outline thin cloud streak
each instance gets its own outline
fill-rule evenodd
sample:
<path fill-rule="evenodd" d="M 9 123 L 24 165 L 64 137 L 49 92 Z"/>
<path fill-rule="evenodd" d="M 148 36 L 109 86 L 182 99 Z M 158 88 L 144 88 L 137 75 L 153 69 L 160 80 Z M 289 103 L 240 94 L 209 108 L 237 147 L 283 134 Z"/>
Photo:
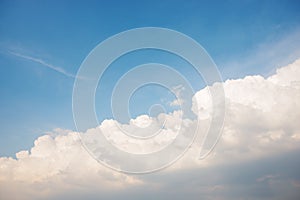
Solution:
<path fill-rule="evenodd" d="M 75 78 L 76 78 L 76 76 L 72 74 L 67 72 L 63 69 L 61 68 L 48 63 L 43 60 L 42 59 L 33 57 L 26 55 L 11 51 L 9 51 L 9 53 L 15 56 L 28 60 L 33 61 L 33 62 L 38 63 L 57 72 L 59 72 L 59 73 L 64 75 L 68 77 Z"/>

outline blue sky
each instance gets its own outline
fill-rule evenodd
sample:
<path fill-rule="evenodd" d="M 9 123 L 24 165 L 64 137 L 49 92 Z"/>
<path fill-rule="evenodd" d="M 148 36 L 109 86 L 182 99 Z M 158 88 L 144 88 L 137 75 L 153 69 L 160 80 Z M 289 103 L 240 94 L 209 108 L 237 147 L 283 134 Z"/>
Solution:
<path fill-rule="evenodd" d="M 233 78 L 238 78 L 253 74 L 269 75 L 274 72 L 277 65 L 272 62 L 272 58 L 282 56 L 288 52 L 293 57 L 285 57 L 281 64 L 285 64 L 291 61 L 300 52 L 297 48 L 300 22 L 299 1 L 0 1 L 0 61 L 1 69 L 0 90 L 1 96 L 0 105 L 1 109 L 0 118 L 1 129 L 0 156 L 13 156 L 17 151 L 29 148 L 37 137 L 54 128 L 75 129 L 72 114 L 72 90 L 74 79 L 66 74 L 75 74 L 86 56 L 98 43 L 115 34 L 132 28 L 152 26 L 170 28 L 181 32 L 195 39 L 206 49 L 218 66 L 224 79 Z M 133 65 L 147 61 L 180 63 L 180 61 L 170 58 L 170 55 L 159 55 L 155 52 L 136 53 L 135 59 L 129 58 L 119 63 L 129 69 Z M 161 100 L 160 91 L 156 89 L 157 95 L 134 107 L 132 112 L 136 115 L 145 112 L 148 106 Z M 193 74 L 187 71 L 186 73 L 193 82 L 196 89 L 204 87 Z M 104 109 L 102 113 L 98 116 L 100 120 L 110 117 L 109 111 L 99 102 L 99 109 Z M 45 63 L 63 69 L 66 73 L 61 73 L 41 64 L 41 60 Z M 266 55 L 266 59 L 261 59 L 261 54 L 266 49 L 272 49 L 275 53 Z M 121 74 L 122 70 L 116 67 L 107 75 Z M 107 81 L 107 87 L 113 86 L 113 81 Z M 137 100 L 142 98 L 144 93 L 137 94 Z M 278 42 L 283 46 L 278 46 Z"/>
<path fill-rule="evenodd" d="M 101 0 L 97 1 L 67 0 L 0 0 L 0 180 L 0 199 L 34 200 L 47 199 L 172 199 L 207 200 L 216 199 L 229 200 L 246 199 L 279 200 L 284 199 L 299 200 L 300 192 L 299 156 L 300 148 L 300 2 L 296 0 L 239 0 L 210 1 L 194 0 Z M 202 45 L 217 65 L 224 82 L 207 88 L 202 78 L 188 62 L 178 56 L 161 50 L 143 49 L 123 55 L 109 66 L 100 80 L 95 97 L 96 114 L 101 124 L 79 134 L 76 129 L 72 111 L 72 93 L 76 75 L 86 57 L 100 42 L 123 31 L 142 27 L 161 27 L 178 31 L 189 36 Z M 141 85 L 141 81 L 150 82 L 152 77 L 159 78 L 171 84 L 180 78 L 166 74 L 161 68 L 147 68 L 137 76 L 127 73 L 139 64 L 156 63 L 170 66 L 186 79 L 197 93 L 189 94 L 179 86 L 172 88 L 174 92 L 154 84 L 139 88 L 131 97 L 128 107 L 131 115 L 128 119 L 122 118 L 124 98 L 133 84 Z M 104 120 L 111 118 L 111 94 L 115 85 L 119 86 L 121 96 L 116 96 L 113 108 L 122 113 L 118 124 L 115 120 Z M 159 111 L 149 114 L 149 108 L 160 103 L 168 113 L 154 117 Z M 194 104 L 181 112 L 178 105 L 181 101 Z M 88 126 L 94 122 L 79 112 L 75 112 Z M 209 95 L 223 85 L 224 95 L 219 89 L 216 96 Z M 84 77 L 82 82 L 89 84 L 95 80 Z M 144 137 L 131 138 L 124 132 Z M 194 57 L 192 49 L 183 48 Z M 148 139 L 150 131 L 158 134 Z M 117 84 L 125 73 L 125 81 Z M 97 63 L 98 53 L 91 64 Z M 180 95 L 176 103 L 174 93 Z M 156 173 L 136 174 L 151 171 Z M 130 39 L 126 44 L 133 44 Z M 187 112 L 187 117 L 181 117 Z"/>

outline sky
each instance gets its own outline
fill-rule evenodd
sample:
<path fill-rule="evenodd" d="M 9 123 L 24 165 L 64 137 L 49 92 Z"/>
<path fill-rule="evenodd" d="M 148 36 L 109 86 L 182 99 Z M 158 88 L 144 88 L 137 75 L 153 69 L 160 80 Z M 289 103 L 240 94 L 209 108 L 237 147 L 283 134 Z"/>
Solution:
<path fill-rule="evenodd" d="M 58 127 L 66 129 L 74 129 L 72 115 L 71 98 L 74 79 L 70 76 L 52 69 L 47 64 L 55 66 L 70 74 L 75 75 L 81 64 L 90 51 L 100 42 L 113 35 L 129 29 L 149 26 L 170 28 L 181 32 L 193 38 L 203 46 L 214 60 L 221 71 L 223 79 L 242 77 L 251 74 L 267 74 L 273 72 L 275 67 L 286 64 L 294 58 L 285 58 L 286 62 L 274 64 L 270 61 L 259 61 L 235 68 L 231 63 L 238 63 L 252 60 L 256 51 L 262 51 L 287 37 L 295 38 L 298 31 L 299 18 L 297 1 L 275 2 L 277 3 L 246 1 L 238 3 L 233 1 L 215 2 L 204 2 L 192 1 L 185 3 L 178 1 L 151 2 L 135 1 L 122 2 L 106 1 L 89 1 L 85 3 L 80 2 L 57 1 L 53 2 L 47 1 L 40 2 L 36 1 L 29 2 L 17 1 L 1 1 L 1 12 L 1 71 L 1 103 L 1 134 L 6 139 L 1 141 L 1 155 L 11 156 L 21 149 L 30 147 L 35 138 L 45 132 Z M 42 60 L 47 66 L 33 60 L 15 55 L 11 52 Z M 98 117 L 103 120 L 110 117 L 109 110 Z M 293 51 L 298 43 L 286 41 Z M 140 58 L 145 62 L 154 60 L 158 62 L 163 58 L 152 59 L 152 57 L 147 59 Z M 204 85 L 195 83 L 195 88 L 200 89 Z M 136 113 L 141 113 L 146 110 L 142 106 Z M 269 57 L 277 57 L 276 54 Z"/>
<path fill-rule="evenodd" d="M 300 183 L 298 169 L 300 162 L 296 157 L 299 152 L 300 128 L 297 122 L 300 116 L 299 60 L 300 56 L 300 4 L 297 0 L 277 1 L 181 1 L 177 0 L 153 1 L 33 1 L 17 1 L 0 0 L 0 111 L 0 196 L 16 199 L 140 199 L 165 198 L 180 199 L 187 196 L 191 199 L 298 199 Z M 217 66 L 224 83 L 226 103 L 226 115 L 222 136 L 212 156 L 201 162 L 193 160 L 197 155 L 197 144 L 173 166 L 157 173 L 139 176 L 116 172 L 98 163 L 81 147 L 79 139 L 74 136 L 76 131 L 72 110 L 72 94 L 77 72 L 88 54 L 101 42 L 114 35 L 127 30 L 142 27 L 162 27 L 178 31 L 194 39 L 205 49 Z M 101 128 L 117 144 L 127 151 L 146 151 L 155 148 L 173 134 L 179 115 L 176 106 L 172 106 L 175 96 L 162 87 L 144 87 L 134 93 L 129 104 L 131 119 L 118 121 L 119 125 L 135 130 L 135 123 L 146 120 L 158 122 L 154 126 L 159 126 L 160 120 L 154 116 L 144 119 L 152 105 L 159 104 L 164 106 L 170 123 L 166 125 L 166 138 L 158 138 L 155 144 L 138 143 L 137 147 L 128 147 L 127 139 L 114 132 L 115 126 L 108 120 L 113 118 L 110 106 L 110 98 L 114 86 L 122 75 L 137 65 L 154 62 L 168 64 L 188 79 L 193 88 L 197 92 L 191 101 L 203 104 L 203 109 L 190 108 L 195 115 L 201 116 L 205 110 L 210 115 L 209 106 L 201 99 L 206 99 L 206 85 L 202 78 L 193 71 L 188 63 L 170 53 L 149 49 L 134 52 L 120 58 L 110 66 L 97 88 L 95 109 Z M 191 120 L 184 125 L 186 129 L 192 128 L 195 122 Z M 208 126 L 204 115 L 203 127 Z M 93 135 L 93 129 L 86 133 Z"/>

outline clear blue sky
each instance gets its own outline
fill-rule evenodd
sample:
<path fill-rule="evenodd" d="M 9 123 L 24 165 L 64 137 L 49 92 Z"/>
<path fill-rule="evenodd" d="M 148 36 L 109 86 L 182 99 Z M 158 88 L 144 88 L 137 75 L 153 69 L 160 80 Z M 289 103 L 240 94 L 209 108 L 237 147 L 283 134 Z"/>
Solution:
<path fill-rule="evenodd" d="M 289 52 L 289 55 L 296 56 L 300 40 L 294 40 L 299 36 L 300 14 L 300 1 L 179 1 L 174 0 L 158 1 L 59 1 L 19 1 L 1 0 L 0 5 L 0 111 L 0 138 L 0 156 L 12 156 L 17 151 L 29 148 L 37 137 L 54 128 L 74 129 L 72 114 L 72 90 L 74 79 L 67 74 L 75 74 L 86 56 L 98 43 L 113 35 L 126 30 L 139 27 L 153 26 L 169 28 L 179 31 L 195 39 L 206 49 L 219 67 L 224 79 L 242 77 L 248 74 L 260 74 L 265 75 L 272 72 L 277 66 L 273 66 L 272 58 Z M 137 61 L 168 61 L 168 56 L 155 56 L 157 52 L 148 52 L 135 55 Z M 155 95 L 149 101 L 138 104 L 133 112 L 139 114 L 150 104 L 156 102 L 160 97 Z M 63 69 L 67 73 L 61 73 L 47 67 L 41 61 Z M 263 50 L 269 48 L 274 49 L 274 53 L 262 58 Z M 109 111 L 105 111 L 99 118 L 104 119 L 110 116 Z M 195 88 L 200 89 L 203 85 L 194 81 Z M 130 63 L 129 67 L 137 63 L 125 61 L 121 64 Z M 273 45 L 280 40 L 283 46 Z M 171 62 L 177 63 L 181 62 L 169 58 Z M 283 38 L 292 38 L 296 43 Z M 98 105 L 101 110 L 106 106 Z M 111 73 L 122 73 L 116 70 Z M 191 73 L 189 79 L 194 79 Z M 146 55 L 152 55 L 149 59 Z"/>

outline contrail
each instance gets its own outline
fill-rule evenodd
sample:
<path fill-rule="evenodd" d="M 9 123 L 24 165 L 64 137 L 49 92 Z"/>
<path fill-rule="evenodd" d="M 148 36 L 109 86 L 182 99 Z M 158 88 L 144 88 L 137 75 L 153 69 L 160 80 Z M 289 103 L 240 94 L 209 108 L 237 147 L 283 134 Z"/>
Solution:
<path fill-rule="evenodd" d="M 11 53 L 11 54 L 21 58 L 29 60 L 40 64 L 46 67 L 56 71 L 57 72 L 58 72 L 68 77 L 75 78 L 77 77 L 73 74 L 67 72 L 62 68 L 58 67 L 48 63 L 41 59 L 33 57 L 26 55 L 21 54 L 16 52 L 10 51 L 8 52 Z"/>

